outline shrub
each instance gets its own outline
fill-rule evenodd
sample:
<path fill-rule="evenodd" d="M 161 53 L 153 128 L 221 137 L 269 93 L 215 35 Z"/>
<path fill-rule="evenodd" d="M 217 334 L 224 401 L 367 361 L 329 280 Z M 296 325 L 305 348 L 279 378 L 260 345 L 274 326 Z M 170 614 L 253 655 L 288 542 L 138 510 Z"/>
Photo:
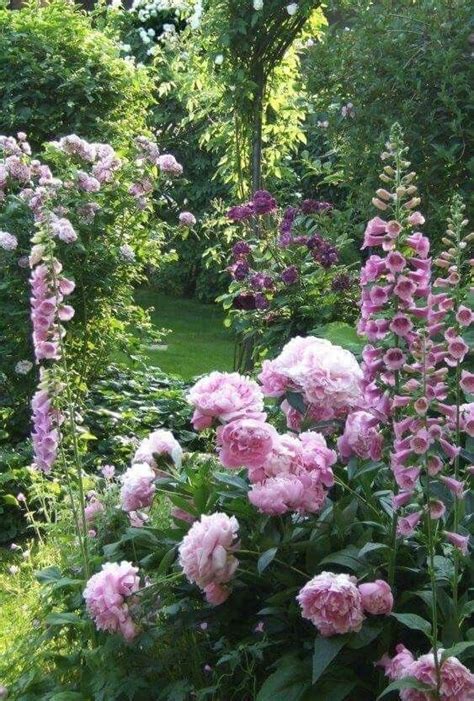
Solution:
<path fill-rule="evenodd" d="M 321 41 L 308 51 L 304 66 L 309 94 L 313 97 L 307 124 L 308 150 L 303 153 L 306 176 L 341 208 L 351 207 L 358 222 L 366 220 L 372 191 L 377 187 L 376 167 L 378 156 L 383 147 L 384 135 L 395 120 L 401 124 L 408 144 L 413 169 L 419 174 L 420 184 L 426 198 L 426 212 L 434 230 L 441 230 L 447 215 L 450 193 L 458 189 L 467 197 L 473 197 L 469 185 L 473 171 L 473 103 L 471 85 L 471 3 L 465 0 L 444 3 L 428 0 L 414 3 L 409 0 L 385 1 L 376 3 L 348 3 L 339 20 L 330 27 Z M 332 183 L 339 184 L 335 192 Z"/>
<path fill-rule="evenodd" d="M 144 70 L 121 58 L 116 44 L 102 33 L 93 29 L 90 17 L 73 3 L 63 0 L 53 0 L 45 4 L 33 0 L 15 11 L 0 8 L 0 133 L 10 134 L 22 131 L 27 132 L 36 151 L 46 141 L 72 133 L 97 141 L 108 141 L 116 145 L 127 141 L 130 136 L 143 131 L 152 100 L 151 85 Z"/>

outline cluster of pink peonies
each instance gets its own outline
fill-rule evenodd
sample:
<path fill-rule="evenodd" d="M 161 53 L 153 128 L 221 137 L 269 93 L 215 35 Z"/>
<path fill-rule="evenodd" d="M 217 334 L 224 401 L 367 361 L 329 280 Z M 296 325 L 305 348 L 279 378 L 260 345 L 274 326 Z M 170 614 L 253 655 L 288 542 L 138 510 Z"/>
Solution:
<path fill-rule="evenodd" d="M 393 605 L 393 597 L 390 586 L 383 580 L 357 585 L 357 580 L 353 577 L 346 574 L 336 574 L 329 572 L 322 572 L 307 583 L 298 594 L 297 599 L 301 607 L 303 617 L 311 621 L 324 637 L 351 632 L 359 632 L 365 617 L 364 612 L 374 615 L 387 615 L 391 613 Z"/>
<path fill-rule="evenodd" d="M 127 599 L 139 590 L 140 581 L 137 575 L 138 569 L 128 562 L 124 561 L 120 563 L 106 563 L 102 565 L 101 571 L 93 575 L 88 581 L 83 594 L 88 612 L 93 619 L 98 630 L 103 630 L 109 632 L 119 632 L 128 641 L 132 640 L 137 634 L 136 626 L 131 616 Z"/>
<path fill-rule="evenodd" d="M 430 687 L 430 691 L 423 691 L 415 689 L 403 689 L 400 693 L 401 701 L 432 701 L 435 697 L 437 682 L 436 663 L 435 656 L 433 652 L 421 656 L 416 660 L 410 651 L 403 645 L 396 645 L 396 655 L 392 658 L 385 654 L 378 664 L 384 668 L 386 676 L 392 681 L 410 677 Z M 474 676 L 456 657 L 449 657 L 442 659 L 442 650 L 438 650 L 438 655 L 440 678 L 439 697 L 439 701 L 471 701 L 474 696 Z"/>
<path fill-rule="evenodd" d="M 233 577 L 238 565 L 238 561 L 234 554 L 239 547 L 237 536 L 239 525 L 237 520 L 234 516 L 230 517 L 224 513 L 217 513 L 209 515 L 203 514 L 199 521 L 194 522 L 179 547 L 179 561 L 184 573 L 190 582 L 198 585 L 203 591 L 208 602 L 214 605 L 222 604 L 228 597 L 231 592 L 227 585 Z"/>

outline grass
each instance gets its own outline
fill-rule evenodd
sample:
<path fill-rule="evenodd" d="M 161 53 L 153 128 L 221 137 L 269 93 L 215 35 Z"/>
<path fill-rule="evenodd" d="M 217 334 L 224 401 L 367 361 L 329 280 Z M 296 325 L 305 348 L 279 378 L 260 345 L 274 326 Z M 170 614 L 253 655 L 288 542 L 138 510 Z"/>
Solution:
<path fill-rule="evenodd" d="M 231 333 L 223 326 L 224 315 L 221 309 L 215 305 L 203 304 L 195 300 L 170 297 L 147 289 L 141 289 L 136 292 L 136 301 L 145 308 L 153 307 L 152 319 L 157 328 L 163 328 L 172 330 L 165 340 L 166 349 L 148 349 L 147 354 L 151 363 L 168 373 L 178 375 L 187 380 L 195 376 L 214 370 L 228 371 L 233 369 L 234 343 Z"/>

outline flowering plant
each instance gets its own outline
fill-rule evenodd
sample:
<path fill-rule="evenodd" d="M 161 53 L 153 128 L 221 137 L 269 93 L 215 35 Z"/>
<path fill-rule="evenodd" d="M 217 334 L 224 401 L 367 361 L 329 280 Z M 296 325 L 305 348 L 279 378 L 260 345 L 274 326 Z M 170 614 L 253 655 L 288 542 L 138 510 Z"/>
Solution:
<path fill-rule="evenodd" d="M 249 352 L 255 360 L 278 349 L 291 337 L 336 320 L 350 322 L 355 320 L 357 312 L 355 304 L 356 278 L 348 264 L 349 242 L 347 235 L 334 232 L 334 214 L 330 203 L 307 199 L 298 206 L 291 206 L 279 211 L 276 201 L 268 191 L 257 191 L 250 202 L 232 207 L 227 211 L 227 217 L 239 228 L 240 238 L 234 238 L 230 263 L 226 268 L 232 279 L 228 293 L 219 298 L 228 313 L 227 324 L 236 331 L 240 339 L 242 356 L 239 360 L 239 367 L 249 366 Z"/>
<path fill-rule="evenodd" d="M 362 298 L 359 330 L 369 338 L 360 363 L 350 351 L 313 336 L 294 337 L 276 358 L 264 361 L 257 382 L 242 374 L 216 372 L 198 381 L 188 394 L 194 428 L 209 438 L 207 454 L 183 454 L 168 431 L 154 432 L 140 445 L 123 477 L 116 479 L 107 465 L 86 508 L 97 529 L 80 528 L 83 561 L 72 560 L 82 577 L 59 582 L 60 572 L 49 577 L 55 587 L 69 586 L 76 613 L 71 622 L 83 637 L 95 622 L 105 654 L 111 635 L 118 632 L 131 675 L 138 665 L 146 692 L 158 684 L 162 698 L 174 701 L 178 690 L 203 698 L 274 700 L 321 698 L 380 698 L 397 691 L 402 701 L 470 701 L 474 691 L 474 676 L 463 662 L 474 650 L 469 630 L 472 606 L 467 555 L 472 524 L 466 492 L 472 475 L 472 373 L 462 364 L 469 350 L 464 337 L 473 317 L 468 289 L 473 261 L 469 257 L 473 234 L 466 234 L 462 203 L 455 201 L 446 237 L 447 250 L 434 261 L 444 275 L 432 277 L 428 238 L 416 229 L 423 224 L 416 187 L 397 128 L 393 130 L 384 155 L 383 183 L 373 203 L 382 214 L 367 223 L 364 245 L 380 252 L 369 256 L 361 273 Z M 75 689 L 91 695 L 91 680 L 82 673 L 98 650 L 83 644 Z M 169 522 L 158 524 L 153 513 L 161 494 L 170 501 Z M 63 429 L 41 396 L 37 409 L 57 423 L 58 434 L 45 429 L 53 443 Z M 182 646 L 188 654 L 176 660 L 176 649 Z M 78 595 L 82 590 L 86 607 L 79 608 Z M 51 441 L 42 457 L 51 460 Z"/>
<path fill-rule="evenodd" d="M 29 263 L 30 238 L 35 228 L 47 226 L 63 250 L 62 259 L 74 283 L 61 290 L 62 295 L 73 294 L 77 313 L 71 321 L 66 343 L 71 367 L 76 373 L 77 389 L 100 371 L 117 345 L 138 351 L 139 347 L 128 329 L 135 323 L 145 333 L 152 333 L 146 314 L 133 303 L 133 286 L 144 279 L 145 266 L 159 266 L 160 246 L 167 225 L 152 217 L 152 196 L 158 180 L 164 193 L 169 188 L 172 178 L 181 173 L 181 167 L 170 155 L 160 155 L 156 144 L 141 136 L 130 147 L 128 155 L 105 144 L 90 143 L 73 134 L 46 146 L 43 162 L 33 157 L 24 133 L 17 138 L 0 136 L 0 254 L 5 275 L 0 293 L 3 312 L 0 322 L 0 332 L 5 339 L 0 368 L 5 427 L 11 417 L 20 436 L 25 432 L 25 399 L 34 384 L 33 357 L 28 323 L 29 267 L 41 260 L 44 243 L 37 243 Z M 33 293 L 44 311 L 48 290 L 42 282 L 42 268 L 35 275 Z M 70 307 L 62 307 L 62 318 L 72 312 Z M 43 323 L 42 313 L 34 315 L 38 324 Z M 54 351 L 40 351 L 39 360 Z"/>

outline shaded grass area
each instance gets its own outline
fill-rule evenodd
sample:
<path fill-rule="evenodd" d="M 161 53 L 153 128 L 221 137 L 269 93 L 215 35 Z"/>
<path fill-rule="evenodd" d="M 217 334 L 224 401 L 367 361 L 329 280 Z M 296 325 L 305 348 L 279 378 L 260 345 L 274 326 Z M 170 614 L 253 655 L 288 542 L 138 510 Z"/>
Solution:
<path fill-rule="evenodd" d="M 223 325 L 224 315 L 221 309 L 215 305 L 203 304 L 195 300 L 170 297 L 148 289 L 141 289 L 136 292 L 136 301 L 145 308 L 153 307 L 152 319 L 157 328 L 164 328 L 172 330 L 163 343 L 167 346 L 166 350 L 148 348 L 147 353 L 151 363 L 165 372 L 181 376 L 186 379 L 214 370 L 228 371 L 233 369 L 234 343 L 232 335 Z"/>

